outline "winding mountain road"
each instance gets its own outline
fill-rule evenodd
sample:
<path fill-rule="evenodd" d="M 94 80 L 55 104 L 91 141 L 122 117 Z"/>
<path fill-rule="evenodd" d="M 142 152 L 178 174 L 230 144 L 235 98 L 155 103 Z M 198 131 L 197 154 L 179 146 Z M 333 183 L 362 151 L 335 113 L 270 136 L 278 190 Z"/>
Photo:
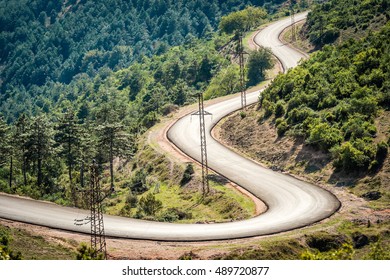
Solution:
<path fill-rule="evenodd" d="M 259 216 L 246 220 L 227 223 L 209 224 L 177 224 L 153 222 L 106 215 L 104 218 L 106 235 L 115 237 L 170 241 L 184 241 L 215 240 L 247 237 L 270 234 L 290 230 L 312 224 L 330 216 L 340 207 L 340 203 L 335 196 L 319 187 L 298 180 L 290 176 L 269 170 L 235 153 L 222 145 L 211 137 L 211 130 L 220 119 L 232 112 L 240 109 L 240 96 L 205 108 L 209 112 L 214 116 L 206 118 L 207 143 L 209 167 L 246 189 L 266 203 L 268 210 Z M 0 194 L 0 217 L 7 219 L 77 232 L 90 233 L 90 225 L 74 226 L 74 219 L 84 218 L 89 212 L 75 208 L 63 207 L 49 203 Z M 176 122 L 168 131 L 168 137 L 181 151 L 198 161 L 200 157 L 199 127 L 198 118 L 187 115 Z M 260 32 L 255 39 L 256 43 L 269 47 L 281 61 L 285 69 L 296 66 L 298 62 L 304 55 L 282 44 L 278 38 L 279 33 L 291 23 L 289 18 L 271 24 Z M 254 92 L 247 95 L 247 105 L 258 101 L 259 92 Z M 296 20 L 304 19 L 306 13 L 296 15 Z"/>

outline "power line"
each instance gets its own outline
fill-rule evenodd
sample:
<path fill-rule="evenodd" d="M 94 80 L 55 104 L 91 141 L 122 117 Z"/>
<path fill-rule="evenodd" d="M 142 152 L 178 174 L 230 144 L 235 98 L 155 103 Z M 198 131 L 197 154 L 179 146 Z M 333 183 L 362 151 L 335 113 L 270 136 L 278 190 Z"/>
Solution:
<path fill-rule="evenodd" d="M 292 42 L 294 42 L 296 41 L 296 33 L 295 18 L 295 14 L 293 6 L 293 4 L 292 0 L 289 1 L 290 14 L 291 18 L 291 22 L 292 38 L 291 36 Z"/>
<path fill-rule="evenodd" d="M 83 219 L 74 219 L 74 224 L 77 226 L 82 226 L 90 223 L 91 227 L 91 241 L 92 257 L 96 259 L 100 253 L 102 254 L 104 259 L 107 259 L 107 253 L 104 227 L 102 202 L 106 198 L 114 191 L 111 189 L 106 193 L 102 193 L 99 173 L 98 166 L 94 159 L 90 167 L 90 189 L 86 190 L 81 190 L 81 192 L 89 194 L 90 212 L 90 216 L 88 216 Z"/>
<path fill-rule="evenodd" d="M 212 114 L 204 110 L 204 104 L 203 95 L 202 93 L 198 93 L 198 102 L 199 110 L 191 115 L 199 115 L 200 127 L 200 135 L 201 151 L 201 155 L 202 177 L 202 192 L 203 196 L 207 195 L 210 191 L 208 177 L 208 169 L 207 152 L 206 135 L 205 124 L 205 120 L 204 116 L 207 115 L 212 115 Z"/>
<path fill-rule="evenodd" d="M 238 43 L 239 62 L 240 72 L 240 80 L 241 100 L 241 106 L 243 110 L 245 110 L 247 102 L 246 101 L 246 86 L 245 79 L 244 54 L 244 50 L 243 43 L 242 34 L 239 34 Z"/>
<path fill-rule="evenodd" d="M 102 206 L 102 202 L 107 195 L 103 197 L 100 186 L 100 180 L 98 172 L 98 165 L 94 161 L 90 168 L 90 192 L 91 228 L 91 247 L 93 251 L 94 257 L 96 258 L 98 254 L 103 254 L 104 259 L 107 259 L 107 254 L 105 236 L 104 227 Z"/>

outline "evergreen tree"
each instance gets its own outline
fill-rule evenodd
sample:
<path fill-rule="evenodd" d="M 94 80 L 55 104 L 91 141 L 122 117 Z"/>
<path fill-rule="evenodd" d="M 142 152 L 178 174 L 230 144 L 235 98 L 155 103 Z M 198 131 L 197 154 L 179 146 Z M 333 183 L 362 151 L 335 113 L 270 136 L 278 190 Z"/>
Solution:
<path fill-rule="evenodd" d="M 30 124 L 30 120 L 27 118 L 25 114 L 22 114 L 18 119 L 15 124 L 15 138 L 14 136 L 15 141 L 14 142 L 15 152 L 18 159 L 21 163 L 21 167 L 23 176 L 23 181 L 24 185 L 27 185 L 27 170 L 28 166 L 27 161 L 28 152 L 27 148 L 28 138 L 28 129 Z"/>
<path fill-rule="evenodd" d="M 12 134 L 11 127 L 8 126 L 3 119 L 4 118 L 0 118 L 0 166 L 4 165 L 7 162 L 9 162 L 9 187 L 10 191 L 12 188 L 13 166 L 13 151 L 11 143 L 12 139 Z"/>
<path fill-rule="evenodd" d="M 10 128 L 5 121 L 4 121 L 2 117 L 0 117 L 0 166 L 6 163 L 9 159 L 9 158 L 11 151 L 11 145 L 10 147 L 11 137 Z"/>
<path fill-rule="evenodd" d="M 60 146 L 60 154 L 65 156 L 68 169 L 69 185 L 70 185 L 71 195 L 73 202 L 76 203 L 76 189 L 73 180 L 73 172 L 74 166 L 80 153 L 79 154 L 78 148 L 80 144 L 80 131 L 78 121 L 76 115 L 72 109 L 68 109 L 65 113 L 62 114 L 57 125 L 56 141 Z"/>
<path fill-rule="evenodd" d="M 49 161 L 54 154 L 54 133 L 53 124 L 51 123 L 46 115 L 40 115 L 32 119 L 28 134 L 28 161 L 32 161 L 34 165 L 34 169 L 37 175 L 37 182 L 38 190 L 42 193 L 46 193 L 50 190 L 44 188 L 43 184 L 45 176 L 53 176 L 54 174 L 44 174 L 45 167 L 49 164 Z"/>
<path fill-rule="evenodd" d="M 96 136 L 92 133 L 92 129 L 88 123 L 83 123 L 85 124 L 80 125 L 79 130 L 80 144 L 79 142 L 78 152 L 79 154 L 78 159 L 80 174 L 80 187 L 83 191 L 85 188 L 85 170 L 89 164 L 87 163 L 92 163 L 92 161 L 95 157 L 96 153 Z"/>
<path fill-rule="evenodd" d="M 117 122 L 112 123 L 106 122 L 97 127 L 98 136 L 99 142 L 99 146 L 102 156 L 106 158 L 109 162 L 110 166 L 110 186 L 111 190 L 114 190 L 114 170 L 113 165 L 114 157 L 118 157 L 128 155 L 131 150 L 130 139 L 130 135 L 125 132 L 123 123 Z"/>

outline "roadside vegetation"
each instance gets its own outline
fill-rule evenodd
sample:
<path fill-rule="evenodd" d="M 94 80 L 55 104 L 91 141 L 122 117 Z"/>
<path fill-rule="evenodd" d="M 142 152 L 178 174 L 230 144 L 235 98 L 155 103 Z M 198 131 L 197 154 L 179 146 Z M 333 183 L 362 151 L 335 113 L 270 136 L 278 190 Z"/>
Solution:
<path fill-rule="evenodd" d="M 213 256 L 214 259 L 232 260 L 282 260 L 345 260 L 390 260 L 389 250 L 390 248 L 388 228 L 389 222 L 379 223 L 367 225 L 367 223 L 361 220 L 355 220 L 353 221 L 339 221 L 333 225 L 325 225 L 311 229 L 300 230 L 291 235 L 267 238 L 266 240 L 250 242 L 246 247 L 232 248 L 231 252 L 226 254 L 221 254 Z"/>
<path fill-rule="evenodd" d="M 384 111 L 389 110 L 389 87 L 386 81 L 389 77 L 390 73 L 387 68 L 390 25 L 388 25 L 380 32 L 371 34 L 363 41 L 355 41 L 351 40 L 338 47 L 326 47 L 321 51 L 315 53 L 298 67 L 289 71 L 286 75 L 281 75 L 276 78 L 271 86 L 262 94 L 259 106 L 264 110 L 264 119 L 273 117 L 279 136 L 288 135 L 304 138 L 307 143 L 325 152 L 331 153 L 336 171 L 352 172 L 351 171 L 375 172 L 382 166 L 387 155 L 389 139 L 377 139 L 377 129 L 375 125 L 375 119 Z"/>

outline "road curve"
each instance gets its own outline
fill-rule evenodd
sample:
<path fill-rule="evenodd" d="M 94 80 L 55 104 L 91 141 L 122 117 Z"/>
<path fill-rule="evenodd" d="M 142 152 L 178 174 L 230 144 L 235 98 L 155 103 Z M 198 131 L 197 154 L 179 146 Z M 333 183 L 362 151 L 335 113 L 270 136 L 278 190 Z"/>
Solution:
<path fill-rule="evenodd" d="M 301 59 L 302 59 L 308 56 L 303 53 L 289 47 L 283 44 L 279 39 L 279 34 L 286 28 L 291 25 L 291 19 L 292 18 L 288 17 L 268 26 L 268 27 L 262 30 L 254 39 L 255 43 L 271 49 L 273 53 L 281 62 L 285 71 L 296 66 Z M 307 12 L 298 14 L 294 16 L 296 22 L 306 19 Z"/>
<path fill-rule="evenodd" d="M 215 240 L 247 237 L 270 234 L 289 230 L 312 224 L 330 216 L 340 207 L 340 202 L 330 193 L 318 187 L 298 180 L 290 176 L 268 170 L 226 148 L 210 136 L 211 130 L 219 120 L 228 114 L 240 108 L 240 101 L 239 97 L 207 107 L 207 111 L 214 115 L 206 118 L 207 144 L 209 165 L 212 169 L 248 190 L 267 204 L 268 209 L 264 214 L 247 220 L 228 223 L 208 224 L 177 224 L 153 222 L 106 215 L 104 217 L 106 235 L 116 237 L 169 241 L 184 241 Z M 63 207 L 50 203 L 4 195 L 0 195 L 0 217 L 13 220 L 55 228 L 79 232 L 90 233 L 90 225 L 75 226 L 74 220 L 84 218 L 89 212 L 75 208 Z M 168 132 L 169 139 L 180 149 L 195 160 L 199 160 L 199 127 L 198 119 L 189 115 L 177 121 Z M 256 42 L 263 44 L 266 40 L 273 51 L 287 68 L 295 66 L 303 55 L 283 45 L 278 39 L 278 34 L 290 23 L 288 19 L 271 24 L 256 36 Z M 256 102 L 260 92 L 248 94 L 248 104 Z M 299 19 L 301 15 L 295 17 Z"/>

